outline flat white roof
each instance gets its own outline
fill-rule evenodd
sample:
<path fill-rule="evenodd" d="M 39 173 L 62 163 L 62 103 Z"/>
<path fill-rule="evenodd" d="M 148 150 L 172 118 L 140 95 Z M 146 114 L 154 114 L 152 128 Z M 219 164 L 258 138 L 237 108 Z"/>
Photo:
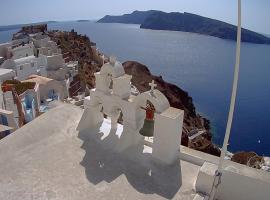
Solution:
<path fill-rule="evenodd" d="M 200 166 L 181 160 L 179 165 L 159 168 L 158 166 L 150 167 L 152 162 L 148 158 L 148 153 L 142 158 L 145 160 L 137 161 L 136 155 L 130 155 L 128 149 L 125 153 L 127 157 L 107 150 L 90 138 L 91 132 L 77 132 L 76 128 L 83 112 L 79 107 L 67 104 L 64 104 L 47 112 L 0 141 L 0 152 L 5 152 L 0 155 L 0 199 L 47 199 L 79 200 L 98 199 L 139 199 L 143 200 L 154 199 L 175 199 L 192 200 L 196 194 L 192 189 L 200 168 Z M 100 137 L 103 135 L 96 130 L 96 136 Z"/>
<path fill-rule="evenodd" d="M 35 60 L 37 58 L 33 55 L 25 57 L 17 59 L 16 59 L 13 61 L 17 64 L 21 64 L 23 63 L 30 62 L 31 60 Z"/>
<path fill-rule="evenodd" d="M 4 76 L 5 75 L 13 75 L 14 74 L 15 75 L 14 71 L 12 69 L 8 69 L 0 68 L 0 77 Z"/>

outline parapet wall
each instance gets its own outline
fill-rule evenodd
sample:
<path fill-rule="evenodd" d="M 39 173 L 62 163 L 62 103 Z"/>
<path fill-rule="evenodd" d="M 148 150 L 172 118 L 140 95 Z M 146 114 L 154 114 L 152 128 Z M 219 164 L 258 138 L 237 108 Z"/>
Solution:
<path fill-rule="evenodd" d="M 231 160 L 225 160 L 224 164 L 224 168 L 222 172 L 222 176 L 220 185 L 218 187 L 216 198 L 222 200 L 270 200 L 270 173 L 265 171 L 256 169 L 230 161 Z M 214 156 L 185 147 L 181 145 L 180 152 L 180 159 L 202 166 L 206 162 L 212 163 L 217 165 L 219 161 L 219 157 Z M 207 188 L 212 187 L 213 182 L 208 180 L 199 181 L 204 183 L 208 182 L 212 184 Z M 204 192 L 203 190 L 199 192 Z"/>

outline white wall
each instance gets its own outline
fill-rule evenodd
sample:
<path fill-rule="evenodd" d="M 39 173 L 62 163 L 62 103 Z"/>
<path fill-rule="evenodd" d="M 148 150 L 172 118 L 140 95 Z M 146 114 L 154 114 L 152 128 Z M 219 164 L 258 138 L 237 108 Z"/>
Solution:
<path fill-rule="evenodd" d="M 14 78 L 15 76 L 15 71 L 7 69 L 0 69 L 0 81 L 3 82 L 6 80 L 10 80 Z"/>
<path fill-rule="evenodd" d="M 55 70 L 48 70 L 47 73 L 47 77 L 55 80 L 62 81 L 66 79 L 66 74 L 68 73 L 68 69 L 66 68 L 60 68 L 60 69 L 53 71 Z"/>
<path fill-rule="evenodd" d="M 16 66 L 16 69 L 17 79 L 21 81 L 27 79 L 30 75 L 37 74 L 37 68 L 38 70 L 37 63 L 35 62 L 31 62 L 33 63 L 26 63 L 22 65 Z"/>
<path fill-rule="evenodd" d="M 5 109 L 9 111 L 12 111 L 13 112 L 13 116 L 17 119 L 19 119 L 18 110 L 17 111 L 17 106 L 14 102 L 13 96 L 11 91 L 7 91 L 9 92 L 5 92 L 3 95 L 4 100 L 5 98 L 5 107 L 6 105 Z"/>
<path fill-rule="evenodd" d="M 183 124 L 184 115 L 184 111 L 176 108 L 170 107 L 160 114 L 155 114 L 154 134 L 153 145 L 153 157 L 154 157 L 160 161 L 167 164 L 171 164 L 175 161 L 177 160 L 179 152 L 181 141 L 182 128 Z"/>
<path fill-rule="evenodd" d="M 59 55 L 48 56 L 47 59 L 47 69 L 50 70 L 56 70 L 60 68 L 61 67 L 63 67 L 64 63 L 64 58 L 63 60 L 62 54 L 57 54 Z"/>
<path fill-rule="evenodd" d="M 0 56 L 2 57 L 6 57 L 8 49 L 11 45 L 10 43 L 2 43 L 4 44 L 0 44 Z"/>
<path fill-rule="evenodd" d="M 50 39 L 49 37 L 45 37 L 47 38 L 39 39 L 32 39 L 34 44 L 36 48 L 45 47 L 46 47 Z"/>
<path fill-rule="evenodd" d="M 43 55 L 39 55 L 38 59 L 37 57 L 36 60 L 38 64 L 38 66 L 45 66 L 43 67 L 47 66 L 47 56 Z"/>
<path fill-rule="evenodd" d="M 261 170 L 252 169 L 248 169 L 245 165 L 242 169 L 237 168 L 238 172 L 234 172 L 234 170 L 227 169 L 223 171 L 223 173 L 220 186 L 218 187 L 217 196 L 216 194 L 217 199 L 226 200 L 235 200 L 233 199 L 242 200 L 270 200 L 270 177 L 269 172 L 265 172 Z M 245 171 L 250 171 L 247 175 Z"/>
<path fill-rule="evenodd" d="M 5 60 L 3 64 L 2 63 L 1 68 L 8 69 L 15 69 L 16 64 L 13 60 L 9 59 L 7 60 Z"/>
<path fill-rule="evenodd" d="M 39 68 L 39 73 L 38 73 L 40 76 L 47 77 L 48 74 L 47 73 L 46 67 L 42 66 Z"/>
<path fill-rule="evenodd" d="M 224 169 L 222 175 L 221 184 L 219 185 L 216 197 L 219 200 L 269 200 L 270 194 L 270 173 L 265 171 L 251 168 L 245 165 L 242 165 L 225 159 L 224 164 Z M 200 174 L 202 170 L 208 177 L 199 175 L 195 186 L 197 191 L 208 194 L 209 190 L 202 191 L 202 188 L 207 188 L 212 187 L 213 181 L 209 180 L 215 173 L 219 159 L 218 157 L 214 156 L 201 152 L 182 146 L 181 145 L 180 156 L 181 160 L 183 160 L 199 165 L 205 165 L 206 162 L 215 164 L 215 167 L 206 167 L 203 171 L 201 167 Z M 198 180 L 203 176 L 204 180 Z M 205 173 L 207 171 L 208 175 Z M 200 185 L 198 189 L 199 183 Z M 207 178 L 207 180 L 204 179 Z"/>
<path fill-rule="evenodd" d="M 25 57 L 34 55 L 34 51 L 32 45 L 23 45 L 25 46 L 20 46 L 16 48 L 12 49 L 12 53 L 13 55 L 12 59 L 16 60 L 14 59 L 16 59 Z"/>
<path fill-rule="evenodd" d="M 53 89 L 59 96 L 61 101 L 62 100 L 65 98 L 67 98 L 67 92 L 64 84 L 63 84 L 59 81 L 51 80 L 53 81 L 51 81 L 45 85 L 39 85 L 40 100 L 46 100 L 48 97 L 49 91 Z"/>
<path fill-rule="evenodd" d="M 18 129 L 18 125 L 15 120 L 14 117 L 13 112 L 11 111 L 0 109 L 0 114 L 6 116 L 8 124 L 8 126 L 13 128 L 13 129 L 9 131 L 12 132 L 13 132 Z"/>

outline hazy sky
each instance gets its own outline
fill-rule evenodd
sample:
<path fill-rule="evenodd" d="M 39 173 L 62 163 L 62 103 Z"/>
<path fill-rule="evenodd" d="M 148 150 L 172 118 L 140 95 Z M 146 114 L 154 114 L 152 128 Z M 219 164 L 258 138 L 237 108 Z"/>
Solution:
<path fill-rule="evenodd" d="M 173 11 L 180 12 L 189 12 L 212 18 L 222 20 L 231 23 L 236 24 L 236 18 L 237 0 L 132 0 L 80 0 L 11 0 L 0 0 L 0 25 L 4 25 L 54 20 L 58 21 L 84 19 L 97 19 L 102 17 L 107 14 L 115 15 L 127 13 L 137 10 L 145 10 L 154 9 L 169 12 Z M 270 34 L 270 0 L 242 0 L 243 14 L 243 26 L 258 32 Z"/>

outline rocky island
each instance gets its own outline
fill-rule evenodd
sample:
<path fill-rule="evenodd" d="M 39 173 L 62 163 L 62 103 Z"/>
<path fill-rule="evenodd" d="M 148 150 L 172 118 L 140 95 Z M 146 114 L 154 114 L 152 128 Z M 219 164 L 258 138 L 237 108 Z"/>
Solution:
<path fill-rule="evenodd" d="M 219 38 L 232 40 L 236 41 L 237 27 L 233 25 L 217 20 L 185 12 L 183 13 L 176 12 L 168 13 L 160 11 L 151 10 L 149 11 L 135 11 L 132 13 L 119 16 L 110 16 L 108 15 L 98 21 L 98 23 L 117 23 L 136 24 L 140 24 L 140 28 L 146 29 L 159 30 L 163 30 L 178 31 L 195 33 L 217 37 Z M 246 42 L 260 44 L 270 44 L 270 38 L 258 33 L 242 28 L 242 42 Z"/>

